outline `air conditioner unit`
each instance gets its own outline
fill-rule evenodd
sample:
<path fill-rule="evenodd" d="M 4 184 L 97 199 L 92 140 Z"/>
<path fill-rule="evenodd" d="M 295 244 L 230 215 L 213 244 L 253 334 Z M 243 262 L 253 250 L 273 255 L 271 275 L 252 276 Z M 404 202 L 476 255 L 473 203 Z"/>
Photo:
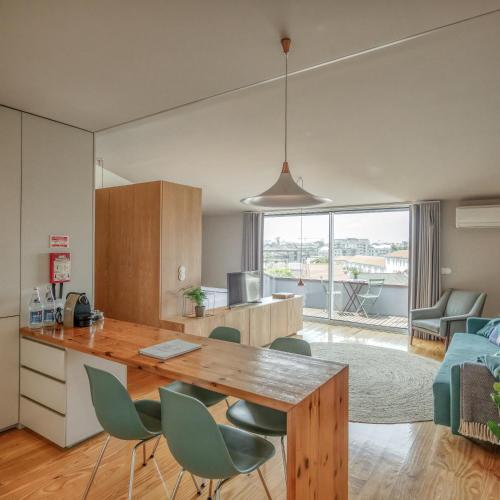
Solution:
<path fill-rule="evenodd" d="M 456 212 L 456 228 L 493 228 L 500 227 L 500 205 L 485 205 L 483 206 L 467 206 L 457 207 Z"/>

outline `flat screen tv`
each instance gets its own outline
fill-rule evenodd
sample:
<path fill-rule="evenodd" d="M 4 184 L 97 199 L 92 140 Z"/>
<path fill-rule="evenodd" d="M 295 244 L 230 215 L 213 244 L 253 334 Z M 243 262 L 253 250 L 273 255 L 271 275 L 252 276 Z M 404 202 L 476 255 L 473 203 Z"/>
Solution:
<path fill-rule="evenodd" d="M 246 303 L 259 302 L 261 298 L 260 287 L 261 278 L 259 271 L 252 271 L 250 272 L 242 272 L 228 273 L 227 276 L 228 300 L 228 306 L 230 307 Z"/>

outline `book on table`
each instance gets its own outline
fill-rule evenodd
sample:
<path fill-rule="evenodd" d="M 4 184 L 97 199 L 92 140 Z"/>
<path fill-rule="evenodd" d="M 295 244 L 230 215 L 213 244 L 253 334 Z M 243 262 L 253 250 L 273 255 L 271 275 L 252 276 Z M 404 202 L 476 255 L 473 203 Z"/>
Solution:
<path fill-rule="evenodd" d="M 166 360 L 189 352 L 202 348 L 200 344 L 193 343 L 177 339 L 167 341 L 162 343 L 139 349 L 139 354 L 162 360 Z"/>

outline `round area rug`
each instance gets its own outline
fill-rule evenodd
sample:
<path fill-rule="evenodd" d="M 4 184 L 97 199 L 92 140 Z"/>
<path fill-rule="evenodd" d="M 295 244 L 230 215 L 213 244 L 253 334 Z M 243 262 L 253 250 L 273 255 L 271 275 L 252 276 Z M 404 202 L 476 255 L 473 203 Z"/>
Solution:
<path fill-rule="evenodd" d="M 383 423 L 387 424 L 426 421 L 433 419 L 432 383 L 440 362 L 400 350 L 349 343 L 311 343 L 312 355 L 317 358 L 349 364 L 349 420 L 353 422 L 368 423 Z"/>

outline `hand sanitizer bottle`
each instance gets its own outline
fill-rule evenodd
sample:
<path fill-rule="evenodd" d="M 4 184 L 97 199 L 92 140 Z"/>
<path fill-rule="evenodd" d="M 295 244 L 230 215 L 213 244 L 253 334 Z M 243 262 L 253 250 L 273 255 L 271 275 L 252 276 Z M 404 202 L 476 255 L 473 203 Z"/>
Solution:
<path fill-rule="evenodd" d="M 29 306 L 29 327 L 34 329 L 43 327 L 43 307 L 41 302 L 39 293 L 38 288 L 35 287 L 33 290 Z"/>
<path fill-rule="evenodd" d="M 43 309 L 43 326 L 55 326 L 55 301 L 52 293 L 52 289 L 51 285 L 47 285 L 45 295 L 45 301 Z"/>

